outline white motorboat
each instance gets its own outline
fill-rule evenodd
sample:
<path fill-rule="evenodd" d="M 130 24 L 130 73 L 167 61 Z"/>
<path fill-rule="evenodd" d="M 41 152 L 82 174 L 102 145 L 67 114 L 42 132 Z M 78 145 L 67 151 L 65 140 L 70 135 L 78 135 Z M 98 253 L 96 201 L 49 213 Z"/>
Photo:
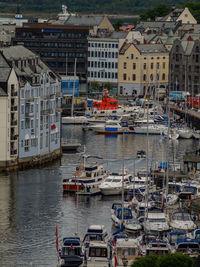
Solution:
<path fill-rule="evenodd" d="M 198 130 L 195 131 L 194 129 L 192 133 L 193 138 L 198 139 L 200 139 L 200 131 Z"/>
<path fill-rule="evenodd" d="M 145 230 L 149 232 L 161 232 L 168 231 L 169 229 L 169 225 L 167 217 L 165 213 L 163 212 L 148 212 L 148 214 L 146 220 L 145 220 L 143 225 Z"/>
<path fill-rule="evenodd" d="M 193 131 L 191 129 L 185 128 L 180 128 L 182 129 L 178 129 L 177 131 L 179 134 L 179 138 L 188 139 L 192 138 L 193 136 Z"/>
<path fill-rule="evenodd" d="M 86 252 L 86 261 L 85 263 L 87 267 L 107 267 L 111 265 L 111 249 L 108 243 L 107 243 L 103 241 L 93 241 L 89 243 L 89 247 L 87 251 Z"/>
<path fill-rule="evenodd" d="M 189 213 L 182 211 L 177 211 L 172 214 L 170 222 L 170 226 L 173 230 L 177 230 L 187 232 L 189 232 L 197 228 L 196 227 L 196 226 L 194 222 L 193 222 Z"/>
<path fill-rule="evenodd" d="M 64 125 L 77 124 L 81 125 L 79 124 L 87 124 L 88 122 L 86 117 L 84 116 L 70 116 L 68 117 L 62 117 L 62 124 Z"/>
<path fill-rule="evenodd" d="M 166 129 L 166 127 L 162 125 L 160 125 L 150 124 L 148 127 L 148 133 L 154 135 L 159 135 L 165 131 Z M 142 125 L 140 126 L 134 126 L 134 133 L 139 134 L 146 134 L 147 132 L 147 125 Z"/>
<path fill-rule="evenodd" d="M 130 219 L 132 220 L 127 220 L 124 225 L 125 231 L 128 233 L 134 233 L 139 232 L 142 228 L 142 227 L 138 220 L 134 219 Z"/>
<path fill-rule="evenodd" d="M 113 222 L 115 227 L 120 227 L 123 221 L 124 224 L 125 224 L 127 220 L 129 220 L 133 218 L 131 209 L 129 208 L 124 208 L 123 211 L 123 215 L 122 212 L 122 207 L 118 207 L 120 208 L 116 208 L 114 212 L 111 211 L 111 218 Z M 122 219 L 123 216 L 123 220 Z"/>
<path fill-rule="evenodd" d="M 118 195 L 122 193 L 122 189 L 123 175 L 120 173 L 112 173 L 100 184 L 99 188 L 102 194 L 105 195 Z M 124 189 L 128 188 L 131 182 L 132 176 L 126 172 L 124 176 Z"/>
<path fill-rule="evenodd" d="M 112 266 L 131 266 L 132 262 L 134 262 L 137 258 L 141 257 L 140 252 L 138 247 L 138 243 L 136 239 L 130 238 L 119 238 L 118 240 L 117 238 L 114 248 L 114 250 L 112 262 Z"/>
<path fill-rule="evenodd" d="M 169 139 L 176 140 L 179 138 L 179 132 L 175 129 L 171 128 L 170 130 L 169 128 Z M 168 129 L 166 128 L 163 133 L 164 133 L 164 134 L 167 138 L 168 134 Z"/>
<path fill-rule="evenodd" d="M 126 131 L 128 131 L 128 127 L 123 127 L 125 126 L 121 125 L 120 121 L 110 120 L 106 121 L 106 122 L 103 127 L 98 127 L 98 125 L 95 129 L 95 132 L 99 134 L 121 134 Z"/>

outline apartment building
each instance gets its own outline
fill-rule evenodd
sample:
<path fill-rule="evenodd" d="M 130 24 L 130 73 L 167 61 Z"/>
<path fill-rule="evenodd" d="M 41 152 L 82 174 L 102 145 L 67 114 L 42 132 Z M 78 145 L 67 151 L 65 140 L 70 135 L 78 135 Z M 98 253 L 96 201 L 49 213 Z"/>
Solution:
<path fill-rule="evenodd" d="M 135 96 L 147 94 L 156 94 L 156 88 L 168 88 L 169 57 L 169 53 L 163 44 L 139 44 L 127 43 L 125 42 L 121 48 L 119 54 L 118 90 L 118 94 L 128 96 L 128 95 Z"/>
<path fill-rule="evenodd" d="M 32 161 L 39 162 L 43 157 L 47 158 L 53 155 L 55 157 L 60 155 L 60 144 L 61 94 L 61 85 L 60 78 L 53 72 L 41 61 L 39 57 L 29 50 L 22 46 L 11 46 L 10 48 L 1 48 L 0 61 L 0 70 L 1 76 L 0 89 L 0 116 L 3 123 L 0 127 L 0 139 L 4 148 L 0 152 L 0 163 L 2 167 L 12 165 L 18 165 L 26 163 L 30 165 Z"/>

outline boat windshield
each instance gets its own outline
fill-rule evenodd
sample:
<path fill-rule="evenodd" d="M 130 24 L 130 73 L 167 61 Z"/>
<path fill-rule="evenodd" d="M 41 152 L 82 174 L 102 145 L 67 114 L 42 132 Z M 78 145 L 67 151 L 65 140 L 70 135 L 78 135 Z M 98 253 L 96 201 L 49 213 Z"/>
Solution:
<path fill-rule="evenodd" d="M 168 250 L 163 250 L 159 248 L 157 249 L 147 249 L 146 252 L 147 255 L 154 253 L 152 254 L 161 255 L 169 253 L 168 252 Z"/>
<path fill-rule="evenodd" d="M 81 254 L 81 250 L 80 247 L 73 247 L 75 248 L 71 247 L 73 248 L 69 247 L 63 247 L 62 250 L 62 254 L 65 255 L 80 255 Z"/>
<path fill-rule="evenodd" d="M 112 179 L 108 178 L 104 180 L 106 181 L 104 182 L 112 182 Z"/>
<path fill-rule="evenodd" d="M 117 250 L 117 254 L 120 255 L 127 256 L 132 255 L 132 256 L 136 255 L 136 249 L 134 248 L 118 248 Z"/>
<path fill-rule="evenodd" d="M 89 256 L 92 257 L 107 257 L 107 248 L 90 247 L 89 252 Z"/>
<path fill-rule="evenodd" d="M 190 221 L 191 220 L 190 215 L 186 213 L 187 214 L 181 213 L 177 213 L 179 214 L 175 214 L 172 216 L 172 220 L 185 221 Z"/>
<path fill-rule="evenodd" d="M 195 243 L 182 243 L 181 245 L 180 243 L 177 249 L 178 252 L 183 252 L 188 249 L 197 250 L 199 250 L 199 245 Z"/>
<path fill-rule="evenodd" d="M 157 223 L 162 222 L 166 222 L 166 219 L 164 218 L 154 218 L 152 219 L 148 219 L 149 222 L 153 222 Z"/>
<path fill-rule="evenodd" d="M 179 235 L 171 235 L 171 241 L 174 242 L 175 242 L 179 239 L 184 239 L 185 238 L 185 234 L 181 234 Z"/>
<path fill-rule="evenodd" d="M 112 181 L 117 183 L 121 182 L 121 179 L 112 179 L 114 180 Z"/>

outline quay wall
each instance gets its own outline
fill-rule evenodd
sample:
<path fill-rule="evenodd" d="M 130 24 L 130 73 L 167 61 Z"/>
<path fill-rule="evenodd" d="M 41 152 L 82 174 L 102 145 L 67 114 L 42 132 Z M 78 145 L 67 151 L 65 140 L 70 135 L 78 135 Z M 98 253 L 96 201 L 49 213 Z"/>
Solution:
<path fill-rule="evenodd" d="M 28 157 L 14 160 L 6 161 L 0 161 L 0 172 L 7 172 L 21 170 L 35 168 L 44 166 L 53 162 L 60 159 L 62 155 L 62 153 L 61 149 L 59 149 L 52 152 L 44 153 L 34 157 Z"/>

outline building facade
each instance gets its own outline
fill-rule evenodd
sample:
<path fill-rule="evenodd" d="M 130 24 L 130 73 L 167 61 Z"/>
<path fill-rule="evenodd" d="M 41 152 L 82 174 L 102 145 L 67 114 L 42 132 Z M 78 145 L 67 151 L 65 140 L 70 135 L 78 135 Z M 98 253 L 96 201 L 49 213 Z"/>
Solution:
<path fill-rule="evenodd" d="M 156 88 L 168 88 L 168 80 L 169 58 L 169 53 L 165 47 L 161 44 L 142 44 L 124 43 L 120 50 L 119 55 L 118 90 L 118 95 L 129 95 L 134 96 L 147 94 L 156 94 Z"/>
<path fill-rule="evenodd" d="M 10 157 L 5 155 L 1 159 L 2 165 L 6 163 L 9 166 L 11 159 L 14 164 L 20 164 L 25 162 L 38 161 L 43 157 L 47 157 L 53 153 L 59 155 L 60 153 L 60 145 L 61 95 L 61 85 L 60 78 L 54 73 L 32 52 L 22 46 L 13 46 L 1 49 L 1 61 L 4 59 L 10 69 L 9 79 L 7 79 L 7 84 L 1 90 L 2 94 L 4 91 L 4 96 L 1 97 L 1 101 L 7 109 L 1 110 L 1 116 L 6 117 L 4 127 L 1 127 L 1 132 L 0 141 L 7 136 L 6 150 Z"/>
<path fill-rule="evenodd" d="M 198 40 L 193 41 L 192 38 L 188 38 L 188 40 L 176 40 L 174 43 L 170 53 L 170 69 L 169 86 L 170 90 L 175 91 L 185 91 L 189 92 L 193 96 L 194 96 L 200 93 L 200 41 Z"/>

